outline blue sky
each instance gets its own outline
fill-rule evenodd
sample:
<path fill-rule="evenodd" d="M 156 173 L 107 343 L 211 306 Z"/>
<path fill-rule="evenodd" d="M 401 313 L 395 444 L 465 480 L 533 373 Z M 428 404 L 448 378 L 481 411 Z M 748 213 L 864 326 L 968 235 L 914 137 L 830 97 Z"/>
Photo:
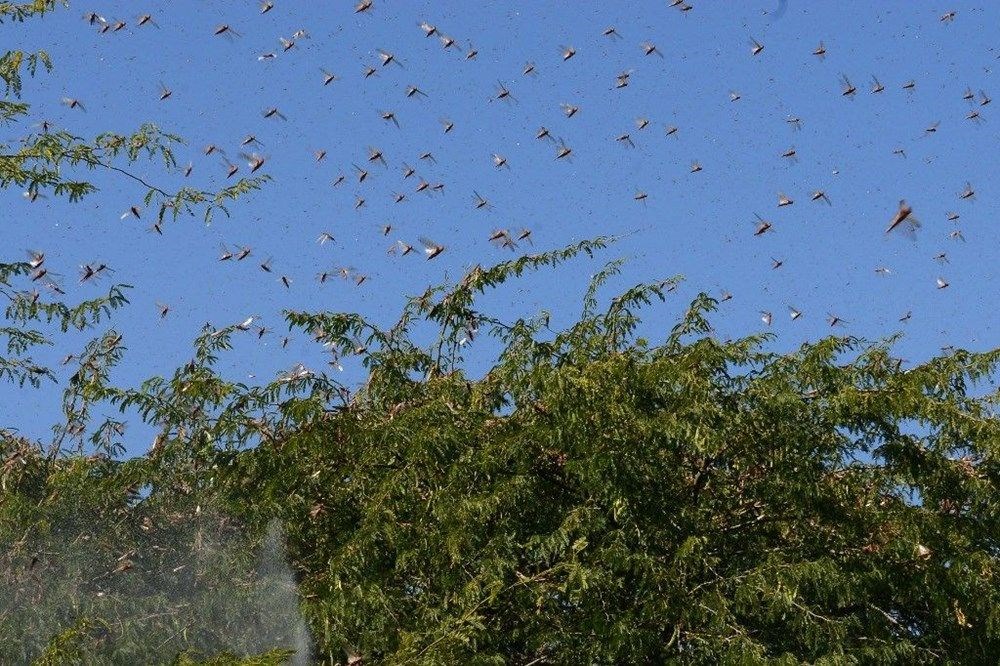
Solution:
<path fill-rule="evenodd" d="M 780 351 L 834 332 L 878 339 L 903 330 L 897 353 L 915 363 L 949 345 L 980 350 L 996 346 L 999 246 L 996 241 L 997 104 L 963 101 L 965 88 L 993 93 L 994 36 L 1000 10 L 994 3 L 718 2 L 695 0 L 687 13 L 658 2 L 375 2 L 371 12 L 356 15 L 349 0 L 280 0 L 263 16 L 255 3 L 176 0 L 163 10 L 154 3 L 76 3 L 41 20 L 0 27 L 7 48 L 48 49 L 56 69 L 25 83 L 24 97 L 34 104 L 30 122 L 1 129 L 10 143 L 43 118 L 84 137 L 110 130 L 128 132 L 147 120 L 188 139 L 177 159 L 195 164 L 189 183 L 212 189 L 225 185 L 226 166 L 218 156 L 203 156 L 203 145 L 216 143 L 247 174 L 239 143 L 256 135 L 272 182 L 208 226 L 196 218 L 168 223 L 161 237 L 146 231 L 152 220 L 119 219 L 145 192 L 119 175 L 92 174 L 101 191 L 74 205 L 53 197 L 29 203 L 18 191 L 0 191 L 4 260 L 21 260 L 27 248 L 42 249 L 72 300 L 94 297 L 113 282 L 131 283 L 131 305 L 114 320 L 129 351 L 115 378 L 128 385 L 170 371 L 190 357 L 190 341 L 206 321 L 222 327 L 253 314 L 276 333 L 242 339 L 224 365 L 234 378 L 265 381 L 300 361 L 319 369 L 324 359 L 315 345 L 297 337 L 283 350 L 281 309 L 356 311 L 388 324 L 406 299 L 432 283 L 459 278 L 470 266 L 515 256 L 487 241 L 494 228 L 532 229 L 533 252 L 600 235 L 625 235 L 608 252 L 521 281 L 484 301 L 507 320 L 547 308 L 558 325 L 572 322 L 587 278 L 607 260 L 625 256 L 629 263 L 604 294 L 680 273 L 687 279 L 666 301 L 646 311 L 645 333 L 662 337 L 699 291 L 734 294 L 712 319 L 722 338 L 770 330 Z M 42 437 L 58 415 L 58 391 L 0 387 L 0 422 Z M 923 226 L 913 240 L 883 232 L 904 197 Z M 386 255 L 398 238 L 419 249 L 420 235 L 447 246 L 435 260 Z M 100 260 L 116 270 L 104 283 L 78 285 L 78 266 Z M 316 273 L 349 265 L 370 277 L 360 288 L 336 278 L 320 285 Z M 138 164 L 133 171 L 168 190 L 185 180 L 153 164 Z M 378 147 L 388 160 L 359 185 L 352 164 L 367 165 L 368 147 Z M 102 36 L 81 17 L 92 10 L 129 27 Z M 534 139 L 541 125 L 573 149 L 571 160 L 557 160 L 555 144 Z M 217 261 L 222 245 L 253 247 L 244 263 Z M 423 35 L 421 20 L 455 38 L 461 53 Z M 54 360 L 77 349 L 82 338 L 67 336 L 45 357 Z M 415 193 L 418 177 L 446 184 L 443 193 Z M 301 28 L 310 34 L 284 53 L 279 42 Z M 774 231 L 755 238 L 756 213 L 772 222 Z M 378 48 L 394 53 L 401 65 L 380 66 Z M 211 35 L 224 22 L 241 34 L 231 39 Z M 136 27 L 136 16 L 150 10 L 158 26 Z M 853 99 L 841 95 L 842 75 L 858 87 Z M 59 105 L 63 96 L 81 99 L 87 112 Z M 288 120 L 262 118 L 263 109 L 277 106 Z M 475 210 L 474 191 L 490 200 L 491 209 Z M 145 435 L 131 439 L 130 453 L 147 449 Z M 615 89 L 615 76 L 630 69 L 629 86 Z M 502 81 L 515 100 L 493 100 Z M 825 190 L 832 204 L 809 200 L 814 190 Z M 958 198 L 967 181 L 975 188 L 975 199 Z M 418 176 L 403 180 L 403 162 L 416 167 Z M 879 95 L 869 92 L 873 75 L 886 86 Z M 379 117 L 387 109 L 396 113 L 400 128 Z M 495 169 L 492 154 L 506 156 L 509 168 Z M 337 239 L 322 246 L 314 241 L 325 230 Z M 562 103 L 580 106 L 573 118 L 564 117 Z M 170 304 L 171 313 L 161 321 L 156 302 Z M 828 313 L 850 322 L 831 330 Z M 795 204 L 778 208 L 778 193 L 786 193 Z M 654 42 L 658 52 L 646 57 L 641 43 Z M 324 87 L 322 68 L 340 77 Z M 823 60 L 812 54 L 822 40 L 827 52 Z M 770 328 L 761 321 L 761 310 L 774 314 Z M 635 148 L 614 139 L 628 131 Z M 408 99 L 410 84 L 427 93 Z M 270 256 L 273 273 L 257 268 Z M 612 25 L 621 38 L 601 36 Z M 948 238 L 958 228 L 968 242 Z M 173 93 L 160 102 L 161 83 Z M 965 118 L 978 109 L 983 123 Z M 563 62 L 563 46 L 577 51 Z M 455 123 L 445 135 L 441 118 Z M 751 55 L 754 38 L 765 48 Z M 803 313 L 793 322 L 788 305 Z M 318 164 L 312 151 L 328 151 Z M 429 150 L 436 163 L 418 159 Z M 796 160 L 780 157 L 794 147 Z"/>

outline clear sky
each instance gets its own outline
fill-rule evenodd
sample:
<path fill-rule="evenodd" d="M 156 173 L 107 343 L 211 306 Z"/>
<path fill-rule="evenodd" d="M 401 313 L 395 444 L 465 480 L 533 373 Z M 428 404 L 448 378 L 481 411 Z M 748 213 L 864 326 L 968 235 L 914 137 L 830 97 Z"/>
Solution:
<path fill-rule="evenodd" d="M 189 140 L 178 161 L 194 163 L 189 183 L 213 189 L 226 184 L 226 163 L 201 149 L 215 143 L 247 174 L 239 143 L 253 134 L 273 181 L 208 226 L 196 218 L 166 224 L 162 237 L 147 231 L 153 217 L 119 219 L 145 192 L 120 176 L 92 174 L 103 190 L 74 205 L 52 196 L 29 203 L 18 190 L 0 191 L 3 260 L 21 260 L 26 249 L 42 249 L 72 301 L 95 296 L 114 282 L 131 283 L 131 305 L 114 320 L 129 351 L 115 378 L 128 385 L 172 370 L 190 357 L 190 342 L 206 321 L 221 327 L 257 314 L 272 334 L 244 336 L 224 365 L 235 379 L 265 381 L 298 362 L 322 369 L 321 349 L 298 337 L 283 350 L 281 309 L 356 311 L 388 324 L 407 297 L 473 266 L 515 256 L 489 242 L 491 231 L 532 229 L 533 252 L 600 235 L 628 234 L 602 255 L 528 278 L 486 300 L 506 319 L 551 309 L 555 323 L 571 323 L 587 278 L 607 260 L 625 256 L 629 263 L 605 293 L 681 273 L 687 279 L 666 301 L 647 310 L 645 332 L 654 338 L 671 327 L 698 291 L 734 294 L 712 319 L 722 338 L 770 330 L 780 351 L 834 332 L 878 339 L 903 330 L 897 353 L 916 363 L 950 345 L 979 350 L 996 346 L 999 245 L 996 241 L 999 102 L 981 105 L 980 91 L 992 94 L 1000 4 L 984 2 L 745 2 L 692 0 L 684 13 L 667 2 L 375 0 L 372 10 L 357 15 L 351 0 L 278 0 L 263 16 L 255 2 L 179 0 L 169 3 L 73 2 L 70 8 L 27 23 L 0 26 L 5 48 L 48 49 L 56 69 L 25 83 L 24 97 L 35 104 L 30 122 L 0 129 L 10 143 L 44 118 L 80 136 L 131 131 L 148 120 Z M 0 386 L 0 423 L 42 437 L 58 415 L 59 391 Z M 923 225 L 914 239 L 883 232 L 904 197 Z M 134 171 L 167 190 L 185 182 L 182 175 L 141 163 Z M 79 265 L 103 261 L 116 271 L 99 284 L 78 284 Z M 335 277 L 320 285 L 315 275 L 349 265 L 369 278 L 359 287 Z M 82 17 L 91 10 L 128 26 L 102 35 Z M 570 160 L 556 159 L 556 143 L 534 138 L 541 125 L 573 149 Z M 253 248 L 243 262 L 218 262 L 222 245 Z M 461 51 L 424 36 L 421 20 L 454 38 Z M 433 262 L 422 257 L 421 235 L 447 247 Z M 45 359 L 77 351 L 81 338 L 67 336 Z M 398 238 L 418 250 L 406 258 L 386 254 Z M 414 192 L 420 178 L 445 185 L 442 193 Z M 302 28 L 309 34 L 285 52 L 280 41 Z M 755 237 L 756 213 L 773 223 L 773 231 Z M 388 166 L 366 162 L 370 146 L 383 152 Z M 219 24 L 230 24 L 239 37 L 212 36 Z M 148 448 L 146 434 L 130 440 L 132 454 Z M 80 98 L 87 111 L 61 106 L 62 97 Z M 152 11 L 156 25 L 137 26 L 137 15 Z M 855 96 L 841 95 L 844 75 L 858 88 Z M 399 64 L 381 65 L 378 49 L 393 53 Z M 616 88 L 616 75 L 630 70 L 629 86 Z M 262 117 L 268 107 L 278 107 L 286 119 Z M 824 190 L 831 203 L 809 200 L 815 190 Z M 494 100 L 502 82 L 514 99 Z M 326 230 L 336 239 L 320 246 L 315 239 Z M 403 179 L 403 163 L 416 167 L 416 176 Z M 353 163 L 371 173 L 359 184 Z M 505 168 L 494 167 L 494 152 L 508 159 Z M 959 198 L 968 180 L 976 197 Z M 492 206 L 476 210 L 474 192 Z M 831 329 L 830 313 L 849 322 Z M 393 110 L 400 127 L 380 118 Z M 323 68 L 339 78 L 325 86 Z M 172 308 L 161 320 L 156 302 Z M 778 207 L 779 192 L 795 203 Z M 579 106 L 569 118 L 560 104 Z M 872 94 L 873 75 L 885 88 Z M 258 267 L 271 257 L 272 274 Z M 958 228 L 967 242 L 948 237 Z M 611 25 L 621 37 L 601 35 Z M 826 57 L 812 55 L 822 41 Z"/>

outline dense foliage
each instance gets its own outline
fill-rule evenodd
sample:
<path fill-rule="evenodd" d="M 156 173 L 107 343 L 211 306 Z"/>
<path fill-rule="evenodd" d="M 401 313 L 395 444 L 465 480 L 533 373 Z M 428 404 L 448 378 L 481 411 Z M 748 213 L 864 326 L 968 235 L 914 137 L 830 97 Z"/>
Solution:
<path fill-rule="evenodd" d="M 598 310 L 597 289 L 618 267 L 613 263 L 594 280 L 578 323 L 553 332 L 546 317 L 505 323 L 475 309 L 475 295 L 523 271 L 604 246 L 601 240 L 472 272 L 458 284 L 414 298 L 396 325 L 384 331 L 355 315 L 289 312 L 287 320 L 341 355 L 357 354 L 367 365 L 368 382 L 356 393 L 301 367 L 260 388 L 228 383 L 212 367 L 238 328 L 205 331 L 190 362 L 173 376 L 128 391 L 104 385 L 99 368 L 69 402 L 79 407 L 99 400 L 138 409 L 161 433 L 150 455 L 121 463 L 104 454 L 45 451 L 41 445 L 6 435 L 0 529 L 8 545 L 6 631 L 23 635 L 27 627 L 77 628 L 75 650 L 131 662 L 166 660 L 163 650 L 242 645 L 240 637 L 259 632 L 240 604 L 212 605 L 239 593 L 258 594 L 269 575 L 249 563 L 271 520 L 280 520 L 317 658 L 333 664 L 353 656 L 388 663 L 611 663 L 751 661 L 867 663 L 978 662 L 998 653 L 997 535 L 998 423 L 992 412 L 993 395 L 975 397 L 972 385 L 993 375 L 999 354 L 955 353 L 906 370 L 884 345 L 832 337 L 783 356 L 761 351 L 762 337 L 723 342 L 713 337 L 706 317 L 715 303 L 702 296 L 660 345 L 634 338 L 637 307 L 664 293 L 672 281 L 637 286 Z M 478 333 L 502 342 L 497 362 L 482 378 L 465 376 L 462 356 Z M 437 341 L 419 347 L 410 334 L 428 321 L 440 327 Z M 274 640 L 291 648 L 293 622 Z"/>
<path fill-rule="evenodd" d="M 1000 354 L 957 351 L 910 368 L 892 355 L 892 339 L 879 344 L 831 336 L 785 356 L 765 351 L 763 335 L 722 342 L 711 331 L 712 298 L 700 296 L 661 341 L 638 338 L 638 309 L 666 296 L 675 279 L 635 286 L 602 306 L 598 294 L 621 265 L 613 261 L 591 281 L 578 321 L 556 331 L 547 315 L 510 321 L 478 309 L 477 296 L 522 274 L 605 248 L 606 238 L 483 268 L 410 300 L 396 324 L 386 329 L 348 312 L 286 312 L 288 326 L 315 339 L 333 359 L 360 359 L 366 382 L 356 390 L 302 365 L 259 387 L 230 381 L 217 370 L 219 358 L 248 327 L 204 328 L 186 365 L 135 387 L 115 387 L 108 378 L 129 344 L 113 329 L 102 331 L 76 356 L 76 369 L 63 389 L 63 419 L 47 442 L 25 439 L 11 422 L 0 434 L 0 660 L 4 663 L 307 663 L 538 664 L 713 663 L 993 663 L 1000 652 L 998 453 L 1000 430 L 990 386 Z M 31 391 L 52 385 L 57 375 L 32 354 L 51 341 L 51 330 L 95 330 L 127 303 L 128 285 L 115 285 L 102 297 L 74 305 L 35 291 L 37 266 L 24 262 L 0 265 L 0 293 L 7 299 L 0 378 Z M 91 141 L 59 133 L 33 134 L 0 156 L 0 184 L 79 198 L 94 188 L 70 176 L 74 167 L 118 171 L 151 156 L 173 168 L 170 146 L 180 139 L 148 125 L 132 135 L 105 134 Z M 163 216 L 212 211 L 263 184 L 260 178 L 220 192 L 147 190 Z M 0 61 L 8 95 L 0 103 L 0 122 L 19 123 L 29 108 L 19 98 L 22 70 L 51 66 L 46 55 L 8 52 Z M 147 455 L 123 461 L 124 419 L 94 417 L 115 409 L 136 414 L 158 433 Z M 23 20 L 57 6 L 42 2 L 0 3 L 0 19 Z"/>

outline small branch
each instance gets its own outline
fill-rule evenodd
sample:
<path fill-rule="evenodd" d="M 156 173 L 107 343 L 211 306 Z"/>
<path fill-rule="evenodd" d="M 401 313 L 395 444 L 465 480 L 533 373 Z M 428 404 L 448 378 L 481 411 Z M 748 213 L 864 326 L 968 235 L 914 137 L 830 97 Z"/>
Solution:
<path fill-rule="evenodd" d="M 158 193 L 165 197 L 170 198 L 174 196 L 168 193 L 160 188 L 153 185 L 126 170 L 116 166 L 104 163 L 99 160 L 85 160 L 86 162 L 93 165 L 102 167 L 122 174 L 138 182 L 149 189 Z"/>
<path fill-rule="evenodd" d="M 79 160 L 93 167 L 100 167 L 117 172 L 139 183 L 145 187 L 167 198 L 175 198 L 177 194 L 172 194 L 148 182 L 142 178 L 127 170 L 104 162 L 98 159 L 80 155 L 72 155 L 67 151 L 63 151 L 59 157 Z M 39 155 L 25 154 L 0 154 L 0 160 L 6 159 L 21 162 L 33 159 L 37 160 L 46 159 Z M 215 193 L 201 190 L 197 193 L 207 197 L 214 197 Z"/>

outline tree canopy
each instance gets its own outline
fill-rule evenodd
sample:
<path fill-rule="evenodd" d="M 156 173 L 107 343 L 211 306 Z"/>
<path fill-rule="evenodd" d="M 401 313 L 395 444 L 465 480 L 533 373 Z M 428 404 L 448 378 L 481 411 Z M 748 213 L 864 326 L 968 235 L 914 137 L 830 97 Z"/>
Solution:
<path fill-rule="evenodd" d="M 891 354 L 891 344 L 830 337 L 785 356 L 762 351 L 762 336 L 720 342 L 710 331 L 711 298 L 701 297 L 659 344 L 634 337 L 640 306 L 665 294 L 671 280 L 636 286 L 599 308 L 598 287 L 619 265 L 597 274 L 576 324 L 553 332 L 545 316 L 507 323 L 475 308 L 475 295 L 522 272 L 602 247 L 602 240 L 473 271 L 461 281 L 416 297 L 389 331 L 350 314 L 288 312 L 288 323 L 365 362 L 369 381 L 355 393 L 306 368 L 259 387 L 230 383 L 212 368 L 237 328 L 205 331 L 190 362 L 169 379 L 155 378 L 135 390 L 107 386 L 96 366 L 71 400 L 134 406 L 161 432 L 148 456 L 122 462 L 102 453 L 52 452 L 6 433 L 2 507 L 7 598 L 35 600 L 7 611 L 5 627 L 78 628 L 75 649 L 114 660 L 161 661 L 187 647 L 228 644 L 255 626 L 232 605 L 223 623 L 193 634 L 202 613 L 245 572 L 247 593 L 268 576 L 248 565 L 274 520 L 284 528 L 288 555 L 318 659 L 331 664 L 357 656 L 374 663 L 639 663 L 682 662 L 971 663 L 997 653 L 997 524 L 994 395 L 973 388 L 994 375 L 999 355 L 958 352 L 909 368 Z M 493 337 L 502 348 L 483 377 L 466 376 L 462 357 L 476 335 Z M 430 322 L 440 327 L 437 341 L 423 346 L 411 340 L 412 328 Z M 39 642 L 6 640 L 7 649 L 38 649 L 52 637 L 36 636 Z M 167 574 L 178 566 L 196 568 L 197 583 Z"/>

